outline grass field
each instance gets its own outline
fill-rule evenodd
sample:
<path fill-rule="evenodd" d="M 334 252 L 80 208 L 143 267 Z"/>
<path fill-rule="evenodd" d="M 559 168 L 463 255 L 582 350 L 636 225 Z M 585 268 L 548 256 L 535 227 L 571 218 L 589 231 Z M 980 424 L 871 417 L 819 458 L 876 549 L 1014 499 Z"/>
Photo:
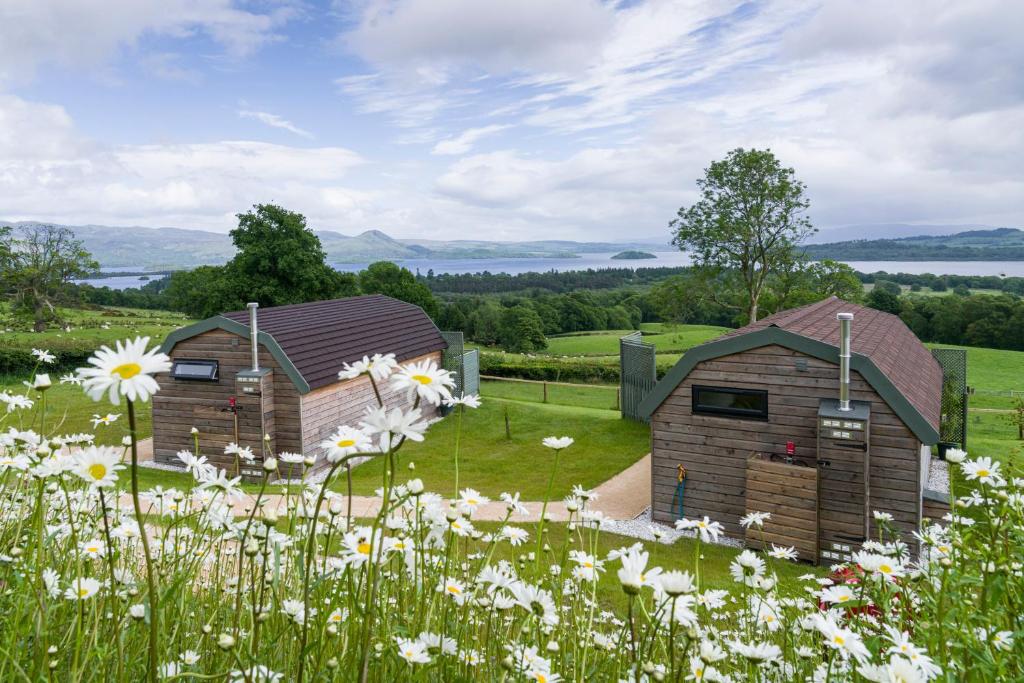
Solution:
<path fill-rule="evenodd" d="M 726 332 L 729 328 L 701 325 L 668 325 L 661 323 L 646 323 L 641 325 L 641 330 L 644 334 L 643 341 L 655 344 L 657 353 L 671 353 L 680 354 L 690 348 L 715 338 Z M 548 338 L 548 347 L 543 353 L 555 355 L 616 356 L 619 352 L 619 339 L 632 330 L 620 330 L 572 335 L 562 335 Z"/>
<path fill-rule="evenodd" d="M 63 348 L 89 346 L 97 347 L 103 344 L 111 344 L 116 340 L 137 336 L 149 336 L 156 342 L 160 341 L 172 330 L 191 322 L 187 316 L 172 312 L 110 307 L 95 310 L 75 309 L 60 309 L 60 314 L 71 329 L 67 331 L 61 327 L 53 327 L 41 333 L 30 331 L 24 322 L 13 319 L 6 304 L 0 304 L 0 328 L 4 329 L 2 342 L 5 346 L 49 349 L 53 351 Z"/>
<path fill-rule="evenodd" d="M 542 500 L 546 489 L 555 452 L 540 444 L 545 436 L 572 436 L 577 442 L 561 455 L 552 495 L 560 499 L 576 484 L 592 488 L 629 466 L 649 451 L 648 426 L 622 419 L 613 411 L 509 401 L 492 398 L 485 392 L 481 409 L 467 411 L 464 417 L 460 459 L 460 486 L 470 486 L 495 499 L 502 491 L 521 493 L 524 500 Z M 424 443 L 409 443 L 400 451 L 400 467 L 405 468 L 412 461 L 415 471 L 403 471 L 401 479 L 420 477 L 430 490 L 454 493 L 454 452 L 457 417 L 452 416 L 432 428 Z M 380 486 L 382 461 L 376 460 L 353 469 L 354 491 L 359 494 L 371 494 Z M 506 439 L 504 415 L 507 408 L 512 439 Z M 344 479 L 338 480 L 337 489 L 344 489 Z"/>

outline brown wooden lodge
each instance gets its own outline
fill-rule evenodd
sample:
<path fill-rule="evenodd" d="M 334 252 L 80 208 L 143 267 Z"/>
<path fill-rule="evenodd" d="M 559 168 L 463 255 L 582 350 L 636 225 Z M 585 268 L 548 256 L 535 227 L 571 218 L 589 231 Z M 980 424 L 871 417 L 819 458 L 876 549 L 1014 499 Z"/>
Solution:
<path fill-rule="evenodd" d="M 233 474 L 236 458 L 223 452 L 231 441 L 254 450 L 256 462 L 240 470 L 249 479 L 261 476 L 262 458 L 267 454 L 285 452 L 319 456 L 320 444 L 341 424 L 357 425 L 366 407 L 377 405 L 368 377 L 342 381 L 337 378 L 343 364 L 376 353 L 395 353 L 399 363 L 432 359 L 439 364 L 446 344 L 436 326 L 419 307 L 380 294 L 261 309 L 250 303 L 249 310 L 220 314 L 171 333 L 161 349 L 172 358 L 172 371 L 156 377 L 162 389 L 153 398 L 153 437 L 155 462 L 180 467 L 176 452 L 193 448 L 192 428 L 198 429 L 201 452 L 212 462 Z M 386 382 L 379 387 L 388 406 L 405 406 L 405 393 L 397 394 Z M 299 476 L 298 468 L 285 475 Z"/>
<path fill-rule="evenodd" d="M 938 362 L 898 317 L 833 298 L 777 314 L 689 350 L 644 400 L 640 410 L 650 417 L 652 440 L 652 513 L 655 521 L 670 523 L 679 518 L 709 517 L 724 524 L 727 534 L 757 546 L 763 541 L 796 548 L 801 559 L 829 564 L 847 559 L 866 539 L 877 537 L 873 511 L 889 513 L 909 544 L 925 513 L 938 514 L 942 508 L 928 509 L 936 495 L 926 490 L 932 445 L 938 443 L 943 373 Z M 772 514 L 762 530 L 744 531 L 738 521 L 751 510 Z M 680 466 L 686 469 L 683 487 L 678 486 Z"/>

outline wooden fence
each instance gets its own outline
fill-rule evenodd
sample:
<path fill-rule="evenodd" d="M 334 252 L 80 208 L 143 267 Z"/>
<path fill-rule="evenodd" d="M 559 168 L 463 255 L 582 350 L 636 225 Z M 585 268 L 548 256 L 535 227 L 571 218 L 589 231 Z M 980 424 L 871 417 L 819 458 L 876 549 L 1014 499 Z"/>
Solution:
<path fill-rule="evenodd" d="M 771 544 L 794 547 L 802 560 L 817 562 L 818 548 L 818 473 L 816 468 L 773 462 L 758 456 L 749 458 L 747 466 L 746 489 L 746 512 L 765 512 L 771 515 L 762 528 L 754 526 L 746 531 L 746 542 L 749 546 L 758 547 Z"/>

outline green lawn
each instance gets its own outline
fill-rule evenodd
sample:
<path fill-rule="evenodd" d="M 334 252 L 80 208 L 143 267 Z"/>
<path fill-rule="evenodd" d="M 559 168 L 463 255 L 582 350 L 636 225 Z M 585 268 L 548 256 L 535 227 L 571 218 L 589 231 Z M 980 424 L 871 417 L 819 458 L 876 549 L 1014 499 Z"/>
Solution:
<path fill-rule="evenodd" d="M 609 410 L 617 410 L 617 384 L 578 385 L 568 386 L 548 382 L 547 387 L 547 404 L 573 406 Z M 484 396 L 513 400 L 540 403 L 545 403 L 544 383 L 535 382 L 525 382 L 510 380 L 481 380 L 481 392 Z"/>
<path fill-rule="evenodd" d="M 66 332 L 62 327 L 53 327 L 41 333 L 33 332 L 25 321 L 16 320 L 10 315 L 8 306 L 0 303 L 0 329 L 12 328 L 11 332 L 3 332 L 3 346 L 49 349 L 55 351 L 66 348 L 97 347 L 104 344 L 113 344 L 116 340 L 138 336 L 150 336 L 155 343 L 161 341 L 171 331 L 192 321 L 186 316 L 175 312 L 109 307 L 94 309 L 60 309 L 59 313 L 71 330 Z"/>
<path fill-rule="evenodd" d="M 502 491 L 521 492 L 523 500 L 541 500 L 545 493 L 555 453 L 540 443 L 545 436 L 572 436 L 577 442 L 562 453 L 552 495 L 561 499 L 576 483 L 588 488 L 596 486 L 635 462 L 649 451 L 649 431 L 646 425 L 621 419 L 618 412 L 500 400 L 484 394 L 484 406 L 464 416 L 460 462 L 460 486 L 474 488 L 495 499 Z M 429 491 L 454 492 L 454 451 L 457 417 L 451 416 L 432 428 L 424 442 L 406 444 L 400 452 L 400 479 L 421 478 Z M 371 495 L 380 485 L 382 463 L 377 459 L 353 469 L 354 492 Z M 507 408 L 512 438 L 506 439 L 504 416 Z M 344 478 L 339 478 L 336 488 L 345 490 Z M 410 462 L 415 464 L 414 472 L 406 469 Z"/>
<path fill-rule="evenodd" d="M 728 328 L 703 325 L 668 325 L 660 323 L 645 323 L 640 327 L 644 333 L 643 340 L 654 344 L 658 353 L 672 353 L 679 354 L 692 347 L 715 338 L 726 332 Z M 617 356 L 619 349 L 619 338 L 632 331 L 626 330 L 618 330 L 570 335 L 561 335 L 548 338 L 548 348 L 541 353 L 557 355 Z"/>
<path fill-rule="evenodd" d="M 5 429 L 11 426 L 39 431 L 42 426 L 45 434 L 95 433 L 100 444 L 119 444 L 128 431 L 127 417 L 125 403 L 115 407 L 106 400 L 95 402 L 88 397 L 79 386 L 58 384 L 56 375 L 51 377 L 55 384 L 46 393 L 46 413 L 38 392 L 26 390 L 19 379 L 8 377 L 0 377 L 0 391 L 7 390 L 18 393 L 27 393 L 36 403 L 30 411 L 17 411 L 0 424 Z M 148 405 L 144 405 L 137 411 L 137 428 L 141 439 L 152 435 L 151 411 Z M 109 413 L 120 414 L 120 418 L 110 426 L 93 427 L 92 418 L 96 414 L 105 415 Z"/>
<path fill-rule="evenodd" d="M 967 349 L 968 385 L 979 390 L 1007 392 L 1011 390 L 1024 391 L 1024 352 L 933 344 L 927 344 L 931 348 L 963 348 Z M 1013 402 L 1008 395 L 998 396 L 977 393 L 971 396 L 969 406 L 977 408 L 1010 408 Z"/>

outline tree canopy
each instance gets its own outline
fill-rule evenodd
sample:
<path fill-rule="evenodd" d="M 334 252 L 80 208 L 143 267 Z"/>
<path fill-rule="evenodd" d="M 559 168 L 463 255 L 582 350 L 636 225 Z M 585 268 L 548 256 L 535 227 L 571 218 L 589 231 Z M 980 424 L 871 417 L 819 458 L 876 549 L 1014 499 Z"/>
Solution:
<path fill-rule="evenodd" d="M 705 271 L 704 282 L 720 280 L 724 270 L 736 275 L 723 281 L 735 284 L 739 297 L 718 296 L 720 290 L 712 289 L 707 293 L 725 306 L 742 310 L 748 322 L 757 321 L 761 299 L 770 278 L 795 261 L 797 246 L 815 231 L 805 213 L 809 206 L 803 183 L 795 179 L 794 169 L 783 167 L 772 151 L 738 148 L 728 153 L 725 159 L 713 162 L 697 182 L 701 198 L 689 207 L 681 207 L 669 225 L 674 233 L 672 243 L 691 254 L 698 269 Z"/>
<path fill-rule="evenodd" d="M 58 306 L 74 300 L 77 290 L 73 285 L 74 280 L 83 278 L 97 271 L 98 265 L 68 228 L 46 224 L 30 224 L 13 229 L 0 229 L 0 285 L 12 298 L 13 310 L 16 314 L 30 318 L 36 331 L 43 331 L 50 323 L 59 322 Z"/>
<path fill-rule="evenodd" d="M 431 291 L 426 285 L 416 279 L 412 272 L 389 261 L 380 261 L 371 264 L 357 276 L 359 289 L 363 294 L 383 294 L 421 307 L 427 314 L 436 320 L 438 313 L 438 304 Z"/>
<path fill-rule="evenodd" d="M 238 214 L 238 226 L 230 234 L 237 249 L 236 255 L 225 266 L 206 266 L 174 273 L 166 294 L 173 307 L 198 317 L 208 317 L 224 311 L 242 308 L 246 302 L 255 301 L 264 306 L 275 306 L 351 296 L 359 293 L 355 276 L 337 271 L 326 262 L 326 256 L 319 239 L 307 226 L 303 215 L 272 204 L 258 204 L 249 212 Z"/>

